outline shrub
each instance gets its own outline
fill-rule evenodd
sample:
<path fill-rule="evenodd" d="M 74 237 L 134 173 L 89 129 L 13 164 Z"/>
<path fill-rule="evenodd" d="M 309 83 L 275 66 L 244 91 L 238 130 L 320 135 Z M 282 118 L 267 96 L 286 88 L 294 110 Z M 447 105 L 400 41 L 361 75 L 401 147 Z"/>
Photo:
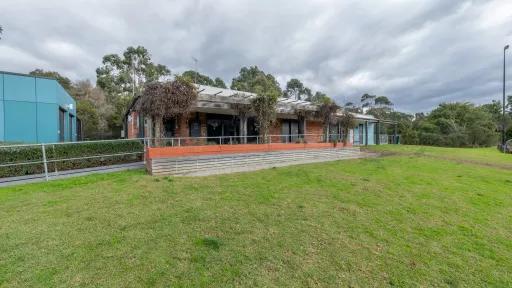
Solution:
<path fill-rule="evenodd" d="M 128 141 L 87 142 L 68 144 L 49 144 L 45 145 L 46 155 L 48 163 L 48 171 L 51 172 L 95 167 L 142 161 L 143 157 L 143 153 L 112 156 L 108 155 L 138 152 L 143 152 L 144 148 L 143 143 L 138 140 Z M 30 145 L 28 146 L 6 146 L 0 148 L 0 164 L 40 162 L 43 160 L 42 150 L 40 145 Z M 6 166 L 8 167 L 0 167 L 0 178 L 44 173 L 44 167 L 43 163 L 31 163 L 33 164 Z M 73 159 L 67 161 L 54 161 L 62 159 Z M 86 158 L 84 159 L 74 159 L 75 158 Z"/>

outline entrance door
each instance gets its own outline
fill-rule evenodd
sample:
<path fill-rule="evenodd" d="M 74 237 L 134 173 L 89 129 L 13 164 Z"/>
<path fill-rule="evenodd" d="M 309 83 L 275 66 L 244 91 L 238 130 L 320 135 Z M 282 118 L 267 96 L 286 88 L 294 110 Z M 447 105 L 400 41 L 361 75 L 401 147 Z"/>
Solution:
<path fill-rule="evenodd" d="M 78 117 L 76 120 L 77 124 L 76 128 L 77 134 L 77 141 L 82 141 L 82 128 L 81 121 Z"/>
<path fill-rule="evenodd" d="M 64 136 L 65 130 L 65 112 L 64 110 L 59 108 L 59 140 L 60 142 L 64 142 L 65 138 Z"/>
<path fill-rule="evenodd" d="M 163 120 L 163 131 L 164 133 L 163 137 L 166 138 L 171 138 L 175 136 L 176 128 L 176 119 L 174 118 L 167 118 Z"/>
<path fill-rule="evenodd" d="M 71 115 L 69 115 L 69 141 L 73 142 L 73 121 L 74 123 L 73 118 L 75 118 Z"/>
<path fill-rule="evenodd" d="M 282 136 L 282 140 L 281 141 L 286 143 L 291 142 L 295 142 L 299 137 L 298 135 L 303 133 L 301 130 L 303 129 L 297 120 L 283 120 L 281 126 L 281 134 L 287 136 Z"/>
<path fill-rule="evenodd" d="M 365 125 L 361 124 L 360 123 L 358 131 L 359 133 L 359 143 L 360 145 L 364 145 L 365 144 L 364 141 L 364 126 Z"/>
<path fill-rule="evenodd" d="M 229 115 L 211 114 L 207 114 L 207 130 L 208 142 L 219 144 L 226 144 L 239 141 L 238 137 L 231 138 L 228 136 L 235 136 L 239 135 L 239 118 Z"/>

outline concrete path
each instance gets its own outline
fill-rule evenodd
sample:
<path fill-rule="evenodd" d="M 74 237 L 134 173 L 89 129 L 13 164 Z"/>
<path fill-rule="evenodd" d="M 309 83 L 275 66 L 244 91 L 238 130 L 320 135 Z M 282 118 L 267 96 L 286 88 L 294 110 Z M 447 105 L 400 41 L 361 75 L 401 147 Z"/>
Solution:
<path fill-rule="evenodd" d="M 135 169 L 140 169 L 144 168 L 144 162 L 136 162 L 134 163 L 122 164 L 81 169 L 62 171 L 55 173 L 56 172 L 49 173 L 49 180 L 65 179 L 66 178 L 82 176 L 99 173 L 107 173 Z M 45 182 L 46 180 L 44 174 L 36 174 L 32 175 L 4 178 L 0 178 L 0 187 L 39 182 Z"/>

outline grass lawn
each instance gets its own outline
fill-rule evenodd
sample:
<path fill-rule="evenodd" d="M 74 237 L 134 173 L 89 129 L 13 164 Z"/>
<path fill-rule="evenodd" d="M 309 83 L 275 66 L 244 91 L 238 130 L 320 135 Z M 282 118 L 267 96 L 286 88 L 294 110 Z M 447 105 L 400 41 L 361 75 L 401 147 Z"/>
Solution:
<path fill-rule="evenodd" d="M 496 149 L 454 149 L 396 146 L 382 146 L 375 149 L 390 155 L 381 158 L 302 165 L 238 174 L 191 178 L 150 177 L 139 171 L 99 175 L 0 189 L 0 286 L 119 286 L 128 287 L 151 286 L 228 286 L 288 287 L 311 286 L 355 287 L 410 286 L 512 286 L 512 170 L 505 168 L 512 163 L 512 156 L 499 154 Z"/>

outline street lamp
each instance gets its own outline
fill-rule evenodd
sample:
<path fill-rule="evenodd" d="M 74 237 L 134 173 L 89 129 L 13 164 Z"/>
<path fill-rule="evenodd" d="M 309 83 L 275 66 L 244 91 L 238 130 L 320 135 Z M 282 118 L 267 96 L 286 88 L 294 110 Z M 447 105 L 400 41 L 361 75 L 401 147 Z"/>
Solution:
<path fill-rule="evenodd" d="M 505 45 L 507 46 L 504 46 L 503 69 L 503 101 L 502 106 L 503 104 L 502 117 L 502 148 L 505 153 L 505 141 L 506 143 L 505 134 L 505 105 L 506 107 L 505 100 L 506 100 L 505 97 L 506 69 L 506 51 L 509 47 L 509 45 Z"/>

